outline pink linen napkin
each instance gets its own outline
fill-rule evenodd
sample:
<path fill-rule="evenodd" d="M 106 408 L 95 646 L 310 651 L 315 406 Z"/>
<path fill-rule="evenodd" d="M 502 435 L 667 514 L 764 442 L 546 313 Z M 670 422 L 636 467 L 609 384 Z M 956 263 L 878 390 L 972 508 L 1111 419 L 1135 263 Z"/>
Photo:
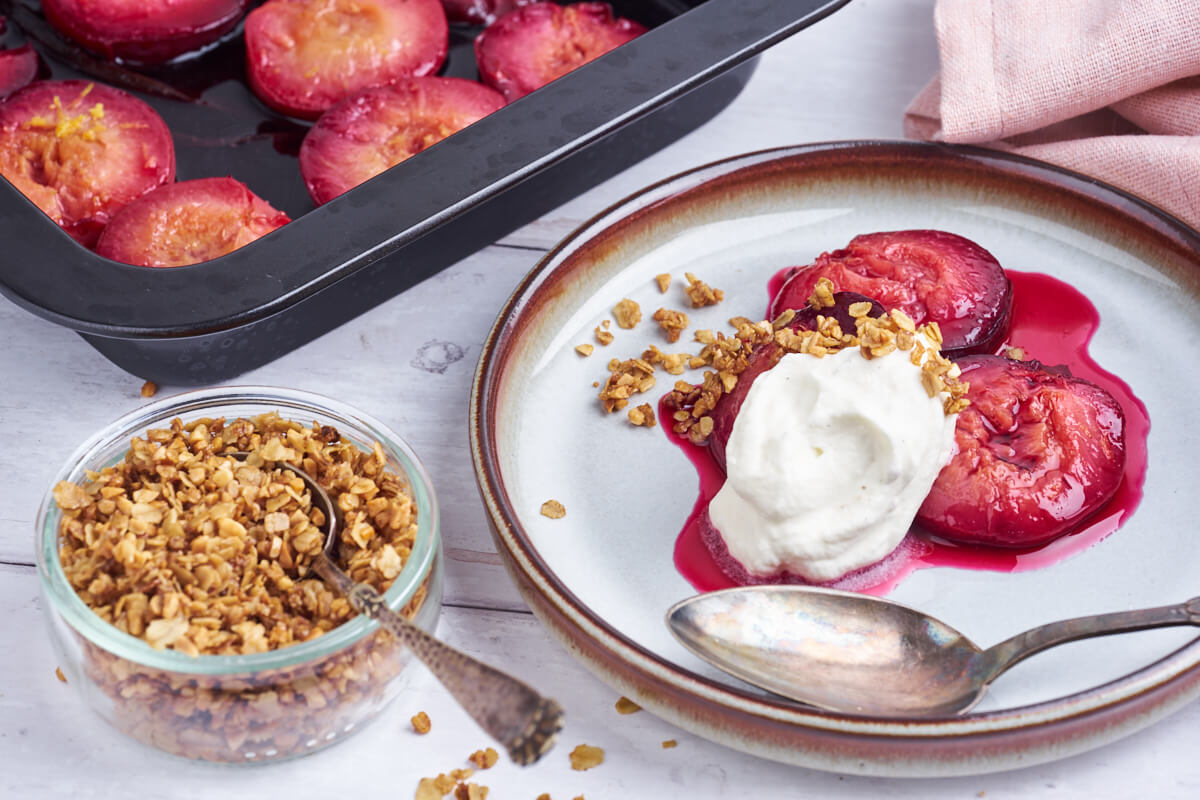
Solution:
<path fill-rule="evenodd" d="M 905 134 L 913 138 L 984 145 L 1042 159 L 1098 178 L 1136 194 L 1200 229 L 1200 0 L 938 0 L 934 16 L 942 70 L 911 103 L 905 114 Z"/>

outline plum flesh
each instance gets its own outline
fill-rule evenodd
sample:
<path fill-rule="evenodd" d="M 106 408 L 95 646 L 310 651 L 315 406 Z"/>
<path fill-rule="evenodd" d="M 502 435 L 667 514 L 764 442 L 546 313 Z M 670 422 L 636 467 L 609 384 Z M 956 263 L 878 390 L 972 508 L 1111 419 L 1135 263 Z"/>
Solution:
<path fill-rule="evenodd" d="M 1107 391 L 1086 380 L 1073 377 L 1065 367 L 1048 368 L 1035 361 L 1017 361 L 999 356 L 981 355 L 958 359 L 971 405 L 959 414 L 955 430 L 956 453 L 939 475 L 916 518 L 925 530 L 952 541 L 1003 547 L 1037 547 L 1063 535 L 1102 506 L 1119 488 L 1125 465 L 1124 414 L 1120 405 Z"/>

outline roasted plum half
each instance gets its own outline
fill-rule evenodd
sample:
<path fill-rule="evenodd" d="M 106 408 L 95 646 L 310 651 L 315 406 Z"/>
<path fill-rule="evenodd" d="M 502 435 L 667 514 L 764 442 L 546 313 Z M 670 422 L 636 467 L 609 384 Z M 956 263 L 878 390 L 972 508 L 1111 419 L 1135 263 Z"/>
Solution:
<path fill-rule="evenodd" d="M 20 90 L 0 104 L 0 173 L 81 244 L 92 247 L 106 224 L 126 204 L 175 177 L 175 158 L 172 138 L 163 120 L 151 107 L 124 91 L 85 80 L 36 82 Z"/>
<path fill-rule="evenodd" d="M 1090 382 L 1071 376 L 1064 367 L 1047 368 L 1035 361 L 1023 362 L 989 354 L 958 359 L 963 381 L 969 383 L 970 406 L 959 414 L 956 425 L 956 453 L 938 476 L 916 519 L 925 530 L 952 541 L 1001 547 L 1025 548 L 1042 545 L 1064 534 L 1101 507 L 1115 493 L 1123 477 L 1125 454 L 1123 409 L 1108 392 Z"/>
<path fill-rule="evenodd" d="M 227 177 L 190 180 L 163 186 L 130 203 L 116 215 L 100 237 L 96 250 L 99 255 L 121 262 L 147 267 L 173 267 L 193 264 L 219 257 L 245 245 L 288 223 L 289 216 L 275 209 L 237 180 Z"/>
<path fill-rule="evenodd" d="M 732 390 L 721 397 L 710 414 L 713 421 L 713 429 L 708 438 L 708 446 L 715 461 L 724 471 L 726 446 L 738 414 L 751 386 L 757 377 L 777 364 L 784 354 L 784 350 L 772 342 L 755 348 L 750 355 L 745 370 L 739 374 L 737 383 Z M 886 313 L 880 304 L 860 294 L 852 292 L 835 292 L 834 297 L 834 306 L 817 311 L 806 304 L 796 314 L 788 325 L 795 330 L 816 330 L 818 315 L 836 318 L 843 332 L 855 331 L 855 322 L 849 311 L 851 304 L 865 301 L 873 304 L 868 316 L 879 317 Z"/>
<path fill-rule="evenodd" d="M 791 269 L 772 306 L 772 316 L 787 308 L 803 308 L 820 277 L 829 278 L 838 290 L 858 292 L 879 301 L 887 309 L 900 308 L 918 324 L 937 322 L 944 340 L 942 350 L 947 357 L 995 352 L 1007 334 L 1012 303 L 1012 286 L 995 257 L 971 240 L 948 232 L 933 230 L 909 230 L 858 235 L 845 248 L 821 254 L 812 265 Z"/>
<path fill-rule="evenodd" d="M 389 86 L 372 88 L 344 100 L 320 117 L 303 141 L 299 157 L 301 173 L 315 203 L 322 204 L 506 105 L 502 94 L 477 82 L 456 78 L 425 77 L 401 80 Z"/>
<path fill-rule="evenodd" d="M 8 96 L 32 82 L 37 75 L 38 67 L 38 58 L 36 53 L 29 44 L 18 48 L 0 50 L 0 100 Z"/>
<path fill-rule="evenodd" d="M 117 58 L 145 63 L 163 62 L 211 43 L 233 29 L 246 11 L 247 0 L 43 0 L 41 5 L 47 20 L 62 33 L 86 49 L 109 59 Z"/>
<path fill-rule="evenodd" d="M 448 25 L 440 0 L 269 0 L 246 16 L 245 33 L 249 84 L 258 97 L 274 109 L 300 118 L 313 119 L 348 95 L 407 77 L 430 75 L 438 70 L 445 59 L 448 45 Z"/>
<path fill-rule="evenodd" d="M 475 40 L 476 59 L 481 79 L 503 93 L 510 102 L 527 94 L 644 33 L 646 28 L 635 21 L 614 17 L 610 4 L 597 2 L 582 2 L 563 7 L 549 1 L 521 7 L 501 17 L 484 30 Z"/>

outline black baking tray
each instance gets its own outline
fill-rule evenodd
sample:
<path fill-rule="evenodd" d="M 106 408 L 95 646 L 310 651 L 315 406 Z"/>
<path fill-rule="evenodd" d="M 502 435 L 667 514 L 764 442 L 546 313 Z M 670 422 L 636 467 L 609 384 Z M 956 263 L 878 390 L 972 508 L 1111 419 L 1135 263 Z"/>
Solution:
<path fill-rule="evenodd" d="M 730 102 L 745 84 L 759 52 L 840 8 L 847 0 L 615 0 L 614 11 L 650 26 L 648 33 L 502 109 L 319 208 L 312 208 L 294 157 L 307 125 L 270 112 L 246 89 L 239 33 L 199 56 L 147 71 L 153 77 L 199 99 L 189 103 L 135 91 L 163 115 L 176 138 L 178 180 L 230 174 L 294 218 L 292 223 L 224 257 L 188 267 L 152 270 L 113 262 L 81 247 L 5 180 L 0 179 L 0 292 L 35 314 L 72 329 L 120 368 L 160 383 L 191 385 L 222 381 L 281 356 L 485 246 L 694 129 Z M 475 78 L 471 41 L 478 29 L 452 25 L 450 54 L 444 74 Z M 53 77 L 82 77 L 81 73 L 34 42 Z"/>

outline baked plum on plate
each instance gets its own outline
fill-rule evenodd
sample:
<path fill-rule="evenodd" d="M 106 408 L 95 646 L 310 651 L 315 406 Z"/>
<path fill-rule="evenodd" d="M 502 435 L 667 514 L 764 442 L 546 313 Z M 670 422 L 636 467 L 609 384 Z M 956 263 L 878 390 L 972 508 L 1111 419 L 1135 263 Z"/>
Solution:
<path fill-rule="evenodd" d="M 996 259 L 986 250 L 970 240 L 949 232 L 933 230 L 911 230 L 857 235 L 845 248 L 821 254 L 812 265 L 791 269 L 772 305 L 771 317 L 788 308 L 803 309 L 819 278 L 829 278 L 838 290 L 858 292 L 879 301 L 886 309 L 900 308 L 918 325 L 936 321 L 943 336 L 942 352 L 948 357 L 995 351 L 1007 333 L 1012 301 L 1012 287 Z"/>
<path fill-rule="evenodd" d="M 301 173 L 315 203 L 323 204 L 505 105 L 503 95 L 477 82 L 456 78 L 424 77 L 400 80 L 389 86 L 373 88 L 347 98 L 320 117 L 303 141 L 299 156 Z"/>
<path fill-rule="evenodd" d="M 484 30 L 475 40 L 476 59 L 481 79 L 503 93 L 510 102 L 527 94 L 644 33 L 646 28 L 635 21 L 614 17 L 610 4 L 598 2 L 582 2 L 567 6 L 543 2 L 521 7 L 501 17 Z"/>
<path fill-rule="evenodd" d="M 32 82 L 37 75 L 38 67 L 38 58 L 36 53 L 30 45 L 0 51 L 0 100 Z"/>
<path fill-rule="evenodd" d="M 147 267 L 171 267 L 189 265 L 219 257 L 245 245 L 290 222 L 287 215 L 275 209 L 240 182 L 229 177 L 190 180 L 163 186 L 126 205 L 103 231 L 96 248 L 98 254 L 117 261 Z"/>
<path fill-rule="evenodd" d="M 956 453 L 938 476 L 916 519 L 923 528 L 950 541 L 1005 547 L 1033 547 L 1052 541 L 1100 508 L 1116 492 L 1125 470 L 1124 411 L 1110 393 L 1090 382 L 1071 376 L 1064 367 L 1047 368 L 1035 361 L 1023 362 L 989 354 L 958 359 L 962 380 L 968 383 L 970 406 L 960 413 L 955 427 Z"/>
<path fill-rule="evenodd" d="M 773 342 L 757 347 L 751 352 L 745 370 L 740 373 L 736 385 L 721 397 L 710 414 L 713 424 L 713 429 L 707 440 L 713 458 L 721 468 L 725 468 L 726 445 L 732 432 L 734 423 L 751 386 L 757 377 L 777 364 L 784 354 L 784 350 Z M 818 315 L 836 318 L 843 332 L 855 332 L 855 322 L 849 311 L 851 305 L 860 302 L 870 302 L 872 307 L 867 316 L 878 317 L 885 313 L 883 307 L 869 298 L 855 292 L 835 292 L 833 296 L 834 305 L 819 311 L 805 304 L 790 321 L 789 326 L 795 330 L 816 330 Z"/>
<path fill-rule="evenodd" d="M 233 29 L 244 14 L 248 0 L 41 0 L 45 17 L 56 29 L 86 49 L 109 59 L 118 58 L 146 63 L 163 62 L 211 43 Z"/>
<path fill-rule="evenodd" d="M 245 33 L 249 84 L 258 97 L 274 109 L 301 118 L 314 119 L 347 95 L 407 77 L 431 75 L 441 67 L 448 48 L 448 25 L 440 0 L 269 0 L 246 16 Z"/>
<path fill-rule="evenodd" d="M 148 105 L 124 91 L 86 80 L 34 82 L 0 103 L 0 173 L 81 244 L 92 246 L 111 217 L 129 202 L 160 185 L 174 180 L 175 156 L 171 136 L 161 117 Z"/>

